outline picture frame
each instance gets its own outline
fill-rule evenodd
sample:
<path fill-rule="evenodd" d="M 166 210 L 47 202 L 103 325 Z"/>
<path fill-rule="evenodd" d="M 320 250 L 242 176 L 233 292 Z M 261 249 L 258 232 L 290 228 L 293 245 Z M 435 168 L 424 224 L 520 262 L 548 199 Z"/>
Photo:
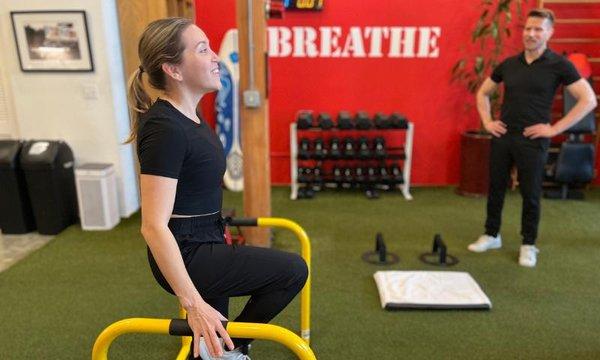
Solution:
<path fill-rule="evenodd" d="M 63 11 L 11 11 L 11 17 L 15 41 L 21 69 L 24 72 L 94 72 L 94 67 L 89 38 L 86 15 L 84 10 L 65 10 Z"/>

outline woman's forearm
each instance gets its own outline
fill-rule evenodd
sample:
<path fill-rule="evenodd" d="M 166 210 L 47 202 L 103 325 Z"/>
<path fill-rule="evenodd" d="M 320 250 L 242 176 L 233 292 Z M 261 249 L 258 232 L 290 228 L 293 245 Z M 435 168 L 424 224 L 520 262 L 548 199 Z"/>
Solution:
<path fill-rule="evenodd" d="M 183 262 L 180 251 L 174 238 L 168 227 L 164 226 L 142 226 L 142 234 L 148 245 L 157 264 L 163 275 L 179 299 L 183 307 L 187 310 L 203 302 L 203 300 L 190 278 Z"/>

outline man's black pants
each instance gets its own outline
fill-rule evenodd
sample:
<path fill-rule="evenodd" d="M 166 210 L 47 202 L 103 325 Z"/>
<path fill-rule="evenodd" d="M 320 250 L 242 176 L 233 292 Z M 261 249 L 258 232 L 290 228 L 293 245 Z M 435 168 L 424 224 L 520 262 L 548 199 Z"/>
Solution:
<path fill-rule="evenodd" d="M 304 286 L 308 276 L 308 268 L 302 257 L 297 254 L 265 248 L 224 244 L 224 229 L 221 214 L 189 218 L 172 218 L 169 222 L 169 227 L 176 239 L 181 251 L 184 263 L 192 281 L 205 301 L 228 319 L 229 297 L 251 296 L 241 312 L 233 321 L 242 322 L 267 323 L 283 310 Z M 161 273 L 150 251 L 147 252 L 152 272 L 157 281 L 164 289 L 173 294 L 173 291 Z M 246 339 L 233 339 L 235 347 L 247 345 L 251 340 Z"/>
<path fill-rule="evenodd" d="M 523 200 L 522 208 L 521 233 L 524 245 L 534 245 L 537 238 L 538 226 L 540 218 L 540 202 L 544 169 L 546 162 L 549 139 L 530 139 L 523 136 L 521 130 L 517 133 L 507 133 L 498 138 L 494 136 L 491 143 L 490 164 L 490 180 L 487 207 L 487 218 L 485 226 L 485 234 L 496 237 L 500 229 L 503 205 L 513 163 L 517 167 L 520 192 Z"/>

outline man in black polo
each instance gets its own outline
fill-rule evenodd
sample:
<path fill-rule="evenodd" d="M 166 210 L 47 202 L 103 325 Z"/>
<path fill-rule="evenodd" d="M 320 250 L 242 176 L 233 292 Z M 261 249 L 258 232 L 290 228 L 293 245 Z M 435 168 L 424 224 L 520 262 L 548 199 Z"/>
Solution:
<path fill-rule="evenodd" d="M 540 200 L 542 189 L 543 171 L 550 139 L 568 128 L 581 119 L 596 106 L 596 98 L 588 82 L 580 77 L 573 65 L 566 59 L 547 48 L 547 43 L 553 33 L 554 14 L 549 10 L 541 9 L 529 11 L 523 33 L 524 52 L 503 61 L 484 82 L 477 93 L 477 108 L 485 129 L 492 134 L 490 161 L 490 181 L 485 228 L 485 233 L 475 242 L 469 245 L 468 249 L 475 252 L 480 252 L 501 247 L 500 225 L 505 193 L 507 188 L 512 164 L 516 164 L 519 177 L 519 188 L 523 199 L 522 216 L 522 245 L 520 249 L 519 264 L 528 267 L 535 267 L 539 250 L 535 246 L 540 216 Z M 551 125 L 551 109 L 555 92 L 560 85 L 564 85 L 577 101 L 576 105 L 561 119 Z M 489 97 L 504 82 L 504 98 L 501 111 L 501 120 L 494 120 L 491 114 Z"/>

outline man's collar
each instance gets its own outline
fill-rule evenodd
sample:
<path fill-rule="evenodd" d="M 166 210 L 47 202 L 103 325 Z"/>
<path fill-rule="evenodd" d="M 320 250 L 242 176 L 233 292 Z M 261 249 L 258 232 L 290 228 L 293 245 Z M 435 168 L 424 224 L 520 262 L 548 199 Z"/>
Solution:
<path fill-rule="evenodd" d="M 533 63 L 539 61 L 545 60 L 550 56 L 551 52 L 552 51 L 548 48 L 546 48 L 542 54 L 536 59 L 531 63 Z M 520 54 L 519 58 L 523 63 L 527 64 L 526 58 L 525 55 L 525 51 L 524 51 Z"/>

